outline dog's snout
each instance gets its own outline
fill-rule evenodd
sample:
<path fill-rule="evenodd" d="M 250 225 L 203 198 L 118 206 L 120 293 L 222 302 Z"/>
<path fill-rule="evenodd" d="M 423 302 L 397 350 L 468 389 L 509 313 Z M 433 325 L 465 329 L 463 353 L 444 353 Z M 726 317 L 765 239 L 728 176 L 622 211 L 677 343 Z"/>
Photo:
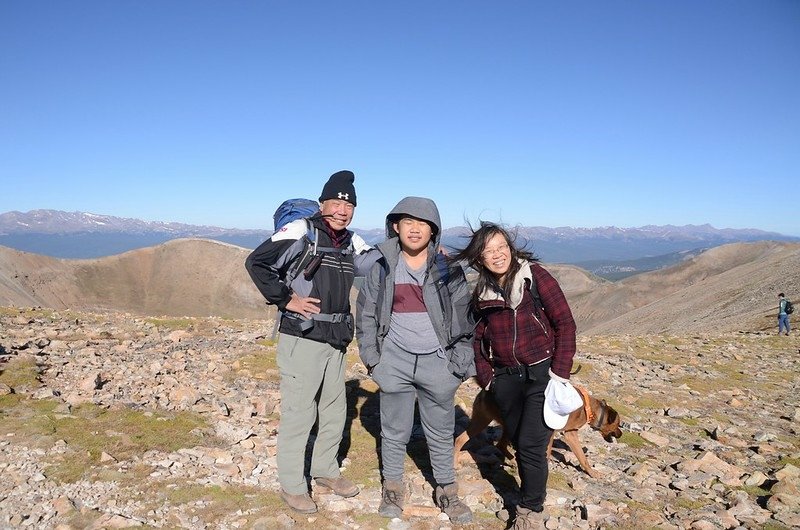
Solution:
<path fill-rule="evenodd" d="M 616 438 L 617 439 L 619 438 L 623 435 L 621 431 L 618 427 L 616 430 L 609 433 L 604 436 L 605 441 L 610 443 L 614 443 Z"/>

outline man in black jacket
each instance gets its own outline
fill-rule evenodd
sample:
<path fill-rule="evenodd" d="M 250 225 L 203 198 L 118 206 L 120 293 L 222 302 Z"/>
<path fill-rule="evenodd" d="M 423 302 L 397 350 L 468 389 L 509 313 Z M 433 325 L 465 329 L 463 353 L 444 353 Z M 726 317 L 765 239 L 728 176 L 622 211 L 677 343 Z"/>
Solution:
<path fill-rule="evenodd" d="M 353 172 L 340 171 L 331 175 L 320 194 L 320 212 L 309 219 L 300 219 L 290 222 L 252 252 L 246 261 L 246 267 L 255 284 L 270 304 L 275 304 L 282 314 L 277 352 L 277 360 L 280 373 L 281 413 L 277 451 L 278 475 L 284 501 L 293 509 L 302 513 L 315 513 L 318 507 L 310 496 L 304 470 L 305 448 L 314 422 L 319 421 L 312 457 L 310 471 L 316 483 L 345 498 L 359 494 L 358 487 L 340 474 L 337 457 L 346 418 L 346 404 L 344 378 L 345 368 L 344 355 L 354 333 L 349 298 L 356 270 L 366 271 L 376 258 L 361 237 L 348 230 L 356 204 Z M 287 282 L 287 272 L 291 270 L 298 273 Z"/>

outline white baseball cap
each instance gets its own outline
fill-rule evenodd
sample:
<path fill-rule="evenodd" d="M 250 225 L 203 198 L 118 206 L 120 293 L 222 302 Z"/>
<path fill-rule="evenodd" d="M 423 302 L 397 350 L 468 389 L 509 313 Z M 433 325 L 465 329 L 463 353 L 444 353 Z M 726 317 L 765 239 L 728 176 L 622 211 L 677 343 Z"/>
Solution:
<path fill-rule="evenodd" d="M 548 384 L 545 390 L 544 417 L 544 421 L 551 429 L 558 430 L 563 428 L 566 424 L 570 413 L 583 406 L 583 401 L 577 390 L 568 382 L 562 382 L 551 379 Z"/>

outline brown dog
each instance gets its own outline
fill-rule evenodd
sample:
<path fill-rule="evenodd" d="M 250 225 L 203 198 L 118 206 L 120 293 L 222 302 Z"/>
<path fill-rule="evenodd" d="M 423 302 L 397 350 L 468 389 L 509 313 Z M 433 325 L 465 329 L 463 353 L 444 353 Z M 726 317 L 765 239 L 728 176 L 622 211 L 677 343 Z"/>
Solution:
<path fill-rule="evenodd" d="M 578 437 L 578 429 L 588 423 L 592 429 L 599 431 L 607 442 L 611 442 L 613 438 L 619 438 L 622 434 L 619 426 L 620 422 L 619 414 L 603 400 L 599 400 L 591 396 L 583 388 L 575 386 L 580 392 L 584 402 L 584 407 L 577 409 L 571 413 L 564 428 L 560 430 L 564 435 L 565 441 L 577 458 L 581 467 L 586 473 L 595 478 L 599 477 L 599 473 L 594 470 L 589 464 Z M 468 440 L 481 432 L 494 420 L 502 425 L 499 409 L 491 393 L 481 389 L 473 403 L 472 414 L 467 429 L 456 438 L 454 443 L 455 455 L 454 464 L 458 468 L 460 451 Z M 513 456 L 508 449 L 508 441 L 504 433 L 497 446 L 504 456 L 510 460 Z M 554 431 L 547 448 L 547 456 L 550 457 L 553 442 L 558 431 Z"/>

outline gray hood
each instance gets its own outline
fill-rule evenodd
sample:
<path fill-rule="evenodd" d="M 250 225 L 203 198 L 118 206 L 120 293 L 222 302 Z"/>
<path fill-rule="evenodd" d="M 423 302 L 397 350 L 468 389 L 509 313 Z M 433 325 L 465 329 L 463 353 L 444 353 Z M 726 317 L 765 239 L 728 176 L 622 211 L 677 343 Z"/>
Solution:
<path fill-rule="evenodd" d="M 404 197 L 390 212 L 386 218 L 386 233 L 387 239 L 396 238 L 400 236 L 391 225 L 404 215 L 408 215 L 425 221 L 429 223 L 433 226 L 433 243 L 438 246 L 441 235 L 441 223 L 438 209 L 434 201 L 428 198 L 416 197 Z"/>

